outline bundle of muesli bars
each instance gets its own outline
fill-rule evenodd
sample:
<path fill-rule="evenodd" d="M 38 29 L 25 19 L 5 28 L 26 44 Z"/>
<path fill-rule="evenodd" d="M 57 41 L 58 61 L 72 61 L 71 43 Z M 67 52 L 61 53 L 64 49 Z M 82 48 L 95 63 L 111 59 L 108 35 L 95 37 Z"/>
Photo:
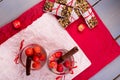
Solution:
<path fill-rule="evenodd" d="M 47 12 L 48 12 L 61 17 L 61 18 L 58 19 L 59 23 L 64 27 L 66 27 L 71 23 L 78 19 L 80 15 L 81 16 L 82 15 L 86 22 L 89 28 L 94 28 L 98 23 L 96 18 L 91 8 L 90 7 L 89 3 L 85 0 L 55 0 L 55 2 L 47 1 L 46 2 L 44 6 L 44 11 Z"/>

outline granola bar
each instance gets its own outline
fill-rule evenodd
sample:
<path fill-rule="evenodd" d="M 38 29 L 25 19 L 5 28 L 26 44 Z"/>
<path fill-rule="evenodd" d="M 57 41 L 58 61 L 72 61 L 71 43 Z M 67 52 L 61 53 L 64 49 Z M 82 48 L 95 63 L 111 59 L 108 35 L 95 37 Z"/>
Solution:
<path fill-rule="evenodd" d="M 52 9 L 54 5 L 54 3 L 49 1 L 46 1 L 44 5 L 44 6 L 43 10 L 47 12 L 52 12 Z"/>
<path fill-rule="evenodd" d="M 86 22 L 88 23 L 90 28 L 94 28 L 97 24 L 98 23 L 96 17 L 92 17 L 89 21 Z"/>
<path fill-rule="evenodd" d="M 65 5 L 60 5 L 62 4 L 55 3 L 48 1 L 47 0 L 44 6 L 44 10 L 45 12 L 49 12 L 55 15 L 63 17 L 70 17 L 71 13 L 73 8 Z"/>
<path fill-rule="evenodd" d="M 76 0 L 75 8 L 76 7 L 78 7 L 82 13 L 86 12 L 90 7 L 89 3 L 85 0 Z"/>
<path fill-rule="evenodd" d="M 97 24 L 98 23 L 96 18 L 91 8 L 90 7 L 89 3 L 85 0 L 76 0 L 76 2 L 75 6 L 80 9 L 80 12 L 83 17 L 85 20 L 89 28 L 91 28 L 91 29 L 95 27 Z"/>
<path fill-rule="evenodd" d="M 84 17 L 84 18 L 89 28 L 91 28 L 91 29 L 95 27 L 98 23 L 98 22 L 91 8 L 89 8 L 86 12 L 81 15 Z"/>
<path fill-rule="evenodd" d="M 55 2 L 61 4 L 74 7 L 76 2 L 76 0 L 55 0 Z"/>
<path fill-rule="evenodd" d="M 63 27 L 66 27 L 71 23 L 78 19 L 80 15 L 82 15 L 86 22 L 89 28 L 94 28 L 97 24 L 98 23 L 96 18 L 91 8 L 90 7 L 89 3 L 85 0 L 56 0 L 56 1 L 55 3 L 48 1 L 47 0 L 44 6 L 44 11 L 49 12 L 55 15 L 62 17 L 63 17 L 65 18 L 61 18 L 58 20 Z M 66 5 L 63 5 L 64 4 Z M 68 5 L 70 6 L 67 6 Z M 70 7 L 71 6 L 73 7 Z"/>
<path fill-rule="evenodd" d="M 78 19 L 80 15 L 80 13 L 77 8 L 76 9 L 72 9 L 74 10 L 72 11 L 70 17 L 63 17 L 59 19 L 58 20 L 62 27 L 63 26 L 65 28 L 71 23 Z"/>
<path fill-rule="evenodd" d="M 63 28 L 66 28 L 70 23 L 69 18 L 65 17 L 62 17 L 58 19 L 58 21 Z"/>

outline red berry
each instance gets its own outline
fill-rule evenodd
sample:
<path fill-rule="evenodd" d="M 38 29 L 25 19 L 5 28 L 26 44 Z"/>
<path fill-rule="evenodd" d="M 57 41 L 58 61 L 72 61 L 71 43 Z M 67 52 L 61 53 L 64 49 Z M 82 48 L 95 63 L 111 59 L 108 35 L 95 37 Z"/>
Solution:
<path fill-rule="evenodd" d="M 57 69 L 58 72 L 63 72 L 63 68 L 64 69 L 62 64 L 58 64 Z"/>
<path fill-rule="evenodd" d="M 15 20 L 13 23 L 14 28 L 18 29 L 19 28 L 21 27 L 21 24 L 19 20 Z"/>
<path fill-rule="evenodd" d="M 33 49 L 36 54 L 40 54 L 42 50 L 40 46 L 37 45 L 33 47 Z"/>
<path fill-rule="evenodd" d="M 36 69 L 40 69 L 41 67 L 41 66 L 40 62 L 35 62 L 37 61 L 33 62 L 32 67 Z"/>
<path fill-rule="evenodd" d="M 57 62 L 53 61 L 49 62 L 49 66 L 48 64 L 49 68 L 55 68 L 56 70 L 57 66 Z"/>
<path fill-rule="evenodd" d="M 33 49 L 32 48 L 28 48 L 25 50 L 25 54 L 28 56 L 32 56 L 33 54 Z"/>
<path fill-rule="evenodd" d="M 40 61 L 39 56 L 33 56 L 33 61 L 37 61 L 36 62 Z"/>
<path fill-rule="evenodd" d="M 56 58 L 60 58 L 62 56 L 62 52 L 56 52 L 55 55 Z"/>
<path fill-rule="evenodd" d="M 72 67 L 71 62 L 72 61 L 67 60 L 62 64 L 67 68 L 71 68 Z"/>
<path fill-rule="evenodd" d="M 45 54 L 41 54 L 39 58 L 41 61 L 44 61 L 46 58 Z"/>

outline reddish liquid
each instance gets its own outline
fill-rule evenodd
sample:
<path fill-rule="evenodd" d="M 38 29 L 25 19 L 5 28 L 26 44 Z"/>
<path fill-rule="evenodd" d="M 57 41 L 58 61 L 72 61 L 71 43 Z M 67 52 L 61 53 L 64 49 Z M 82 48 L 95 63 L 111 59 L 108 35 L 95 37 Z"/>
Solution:
<path fill-rule="evenodd" d="M 42 60 L 37 61 L 40 63 L 40 68 L 39 69 L 43 67 L 47 59 L 47 55 L 45 50 L 44 49 L 44 48 L 39 45 L 35 44 L 31 44 L 27 46 L 22 49 L 20 53 L 20 61 L 23 66 L 26 67 L 26 61 L 27 55 L 26 57 L 25 51 L 26 49 L 31 47 L 32 48 L 37 45 L 38 46 L 42 47 L 41 48 L 41 54 L 44 54 L 45 55 L 45 59 L 41 61 Z M 36 70 L 38 68 L 35 68 L 32 66 L 34 62 L 33 59 L 31 63 L 31 68 L 32 70 Z M 39 58 L 39 55 L 38 56 Z"/>
<path fill-rule="evenodd" d="M 60 68 L 59 68 L 59 64 L 57 63 L 57 61 L 59 58 L 55 56 L 55 55 L 57 52 L 61 52 L 63 56 L 68 51 L 61 49 L 54 52 L 49 56 L 49 58 L 48 58 L 48 66 L 51 71 L 54 72 L 55 74 L 58 74 L 58 75 L 63 75 L 63 74 L 66 74 L 69 73 L 72 69 L 74 65 L 74 59 L 73 59 L 73 56 L 72 56 L 61 63 L 60 63 Z M 55 62 L 55 65 L 53 67 L 50 67 L 51 62 Z M 55 67 L 56 65 L 57 64 L 57 67 Z M 69 62 L 68 64 L 67 62 Z M 61 68 L 62 65 L 62 68 Z M 58 53 L 59 54 L 59 53 Z M 65 64 L 66 63 L 66 64 Z M 70 65 L 69 64 L 70 64 Z M 69 66 L 68 65 L 69 65 Z"/>

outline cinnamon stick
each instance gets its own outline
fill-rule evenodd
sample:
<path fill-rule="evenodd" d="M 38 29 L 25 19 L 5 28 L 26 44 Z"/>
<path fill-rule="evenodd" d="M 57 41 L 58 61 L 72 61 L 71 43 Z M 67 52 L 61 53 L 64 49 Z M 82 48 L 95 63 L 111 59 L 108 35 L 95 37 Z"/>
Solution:
<path fill-rule="evenodd" d="M 31 56 L 27 56 L 26 63 L 26 74 L 27 76 L 30 75 L 31 64 L 31 60 L 32 60 Z"/>
<path fill-rule="evenodd" d="M 78 51 L 78 48 L 76 46 L 74 47 L 69 51 L 65 54 L 59 58 L 57 62 L 58 62 L 58 64 L 62 62 L 73 55 L 74 54 Z"/>

